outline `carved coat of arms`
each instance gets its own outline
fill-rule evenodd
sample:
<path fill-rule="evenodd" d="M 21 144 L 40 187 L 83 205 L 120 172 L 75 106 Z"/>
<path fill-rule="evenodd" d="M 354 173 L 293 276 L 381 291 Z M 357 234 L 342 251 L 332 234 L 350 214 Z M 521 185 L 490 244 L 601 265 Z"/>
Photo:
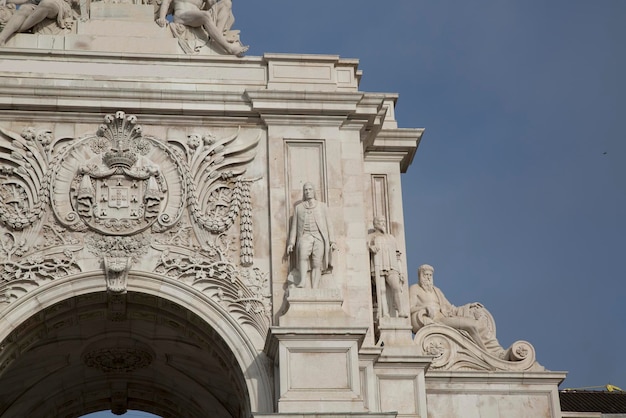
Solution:
<path fill-rule="evenodd" d="M 154 223 L 162 212 L 167 190 L 167 185 L 159 167 L 149 159 L 144 157 L 151 149 L 150 141 L 141 136 L 141 128 L 135 125 L 135 118 L 108 117 L 98 131 L 97 136 L 90 144 L 91 150 L 98 156 L 80 167 L 71 187 L 71 202 L 74 211 L 87 226 L 104 234 L 128 235 L 143 231 Z"/>

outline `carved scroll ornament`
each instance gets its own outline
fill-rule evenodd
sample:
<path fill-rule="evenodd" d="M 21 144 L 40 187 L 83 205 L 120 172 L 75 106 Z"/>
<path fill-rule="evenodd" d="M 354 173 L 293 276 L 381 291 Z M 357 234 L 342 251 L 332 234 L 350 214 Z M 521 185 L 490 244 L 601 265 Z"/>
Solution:
<path fill-rule="evenodd" d="M 497 355 L 482 349 L 467 336 L 451 327 L 443 325 L 431 324 L 420 329 L 415 336 L 414 342 L 418 349 L 418 355 L 434 356 L 431 366 L 431 370 L 483 370 L 492 371 L 496 370 L 507 371 L 541 371 L 545 369 L 536 362 L 534 346 L 525 341 L 517 341 L 508 348 Z"/>

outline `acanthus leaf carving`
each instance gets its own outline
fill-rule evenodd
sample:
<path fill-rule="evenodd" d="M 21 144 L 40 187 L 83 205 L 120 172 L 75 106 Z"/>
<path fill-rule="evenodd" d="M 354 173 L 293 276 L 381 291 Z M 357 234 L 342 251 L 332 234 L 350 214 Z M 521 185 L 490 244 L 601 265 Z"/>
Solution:
<path fill-rule="evenodd" d="M 111 293 L 126 293 L 128 275 L 133 263 L 137 261 L 140 257 L 146 254 L 150 243 L 150 238 L 145 234 L 139 234 L 132 236 L 103 236 L 95 233 L 86 237 L 85 241 L 89 251 L 100 257 L 106 276 L 107 290 Z"/>
<path fill-rule="evenodd" d="M 251 325 L 264 337 L 269 328 L 271 311 L 269 285 L 269 273 L 263 273 L 259 268 L 237 268 L 234 263 L 230 262 L 224 251 L 217 246 L 210 246 L 209 248 L 192 252 L 179 249 L 175 252 L 168 250 L 163 251 L 155 272 L 175 278 L 187 283 L 208 295 L 221 305 L 242 323 Z"/>
<path fill-rule="evenodd" d="M 24 281 L 36 283 L 43 280 L 52 280 L 56 278 L 61 277 L 80 272 L 80 269 L 75 259 L 73 251 L 66 249 L 61 253 L 57 253 L 48 255 L 36 254 L 19 261 L 7 260 L 0 267 L 0 277 L 6 282 Z"/>
<path fill-rule="evenodd" d="M 75 245 L 70 245 L 63 241 L 56 246 L 52 245 L 41 249 L 37 247 L 31 249 L 24 238 L 18 239 L 14 233 L 6 232 L 0 239 L 0 280 L 0 302 L 9 303 L 31 289 L 51 280 L 81 272 L 75 254 L 82 247 Z"/>
<path fill-rule="evenodd" d="M 105 256 L 103 259 L 103 264 L 106 276 L 107 287 L 107 291 L 113 293 L 126 293 L 127 287 L 128 275 L 133 263 L 132 257 L 113 257 Z"/>

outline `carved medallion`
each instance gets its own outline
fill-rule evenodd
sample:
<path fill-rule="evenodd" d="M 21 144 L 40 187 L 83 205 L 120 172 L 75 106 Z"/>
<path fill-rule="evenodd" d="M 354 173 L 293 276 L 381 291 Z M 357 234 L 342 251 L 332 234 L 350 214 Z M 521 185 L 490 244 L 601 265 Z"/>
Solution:
<path fill-rule="evenodd" d="M 106 373 L 128 373 L 139 369 L 148 367 L 153 361 L 155 356 L 152 350 L 147 345 L 135 340 L 120 339 L 113 344 L 107 341 L 100 341 L 89 346 L 82 355 L 83 362 L 89 367 L 98 369 Z"/>

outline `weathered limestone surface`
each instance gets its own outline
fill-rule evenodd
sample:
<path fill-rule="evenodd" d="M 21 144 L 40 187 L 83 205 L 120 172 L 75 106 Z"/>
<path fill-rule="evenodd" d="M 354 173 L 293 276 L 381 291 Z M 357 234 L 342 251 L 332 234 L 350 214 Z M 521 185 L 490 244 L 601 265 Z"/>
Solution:
<path fill-rule="evenodd" d="M 0 51 L 0 416 L 73 416 L 104 409 L 140 409 L 166 417 L 487 417 L 559 417 L 557 386 L 564 374 L 535 369 L 534 353 L 528 365 L 492 367 L 476 360 L 486 353 L 451 327 L 437 327 L 436 342 L 459 338 L 473 367 L 450 369 L 440 366 L 455 347 L 418 345 L 412 335 L 400 175 L 410 166 L 424 130 L 399 128 L 394 116 L 397 94 L 360 92 L 358 61 L 327 55 L 266 54 L 261 57 L 239 57 L 205 41 L 197 54 L 186 51 L 170 29 L 156 25 L 154 5 L 91 3 L 88 20 L 79 20 L 59 34 L 16 34 Z M 316 240 L 325 240 L 314 207 L 303 193 L 306 184 L 313 184 L 316 198 L 333 233 L 325 252 L 333 263 L 321 262 L 318 277 L 308 270 L 317 266 Z M 312 236 L 312 251 L 298 253 L 298 240 L 290 242 L 290 228 L 297 227 L 301 207 L 300 226 Z M 390 265 L 374 256 L 384 245 L 401 277 L 389 277 Z M 292 280 L 295 270 L 306 274 L 307 282 Z M 230 32 L 227 42 L 240 42 Z"/>
<path fill-rule="evenodd" d="M 550 372 L 537 373 L 501 372 L 497 373 L 459 371 L 455 372 L 429 372 L 426 387 L 428 410 L 428 417 L 438 417 L 443 416 L 476 418 L 489 417 L 511 417 L 537 418 L 561 416 L 557 385 L 565 378 L 565 374 Z"/>

